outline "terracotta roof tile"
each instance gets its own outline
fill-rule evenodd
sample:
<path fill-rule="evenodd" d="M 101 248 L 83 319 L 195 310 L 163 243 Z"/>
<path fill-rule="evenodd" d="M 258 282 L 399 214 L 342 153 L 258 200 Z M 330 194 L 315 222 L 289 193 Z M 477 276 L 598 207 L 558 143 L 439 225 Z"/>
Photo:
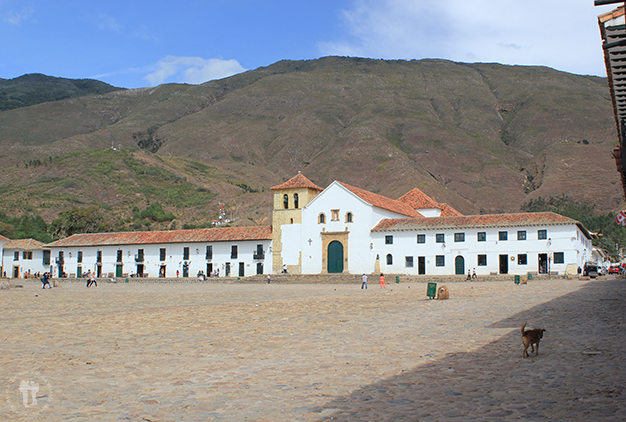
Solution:
<path fill-rule="evenodd" d="M 257 240 L 270 240 L 272 236 L 271 226 L 252 226 L 250 227 L 215 228 L 168 231 L 125 232 L 111 233 L 76 234 L 64 239 L 50 243 L 46 247 L 96 246 L 115 245 L 142 244 L 192 243 L 199 242 L 215 242 Z"/>
<path fill-rule="evenodd" d="M 11 240 L 7 239 L 7 241 L 3 240 L 5 249 L 17 249 L 26 250 L 43 249 L 46 245 L 43 243 L 33 239 L 21 239 Z"/>
<path fill-rule="evenodd" d="M 398 201 L 405 203 L 409 205 L 415 209 L 430 209 L 439 208 L 437 202 L 425 194 L 417 188 L 414 189 L 408 192 L 399 198 Z"/>
<path fill-rule="evenodd" d="M 415 188 L 399 198 L 398 201 L 405 203 L 417 210 L 424 209 L 440 209 L 441 212 L 440 216 L 461 216 L 462 214 L 447 204 L 443 203 L 438 203 L 433 199 L 424 193 L 419 188 Z"/>
<path fill-rule="evenodd" d="M 376 207 L 394 212 L 411 217 L 418 218 L 423 218 L 423 216 L 409 205 L 405 203 L 395 200 L 358 188 L 346 184 L 342 182 L 337 182 L 368 203 Z"/>
<path fill-rule="evenodd" d="M 438 217 L 414 219 L 388 219 L 380 221 L 378 225 L 371 230 L 373 231 L 391 231 L 449 229 L 478 228 L 532 226 L 577 224 L 587 232 L 584 228 L 578 221 L 550 212 L 534 213 L 499 214 L 489 215 L 463 216 Z"/>
<path fill-rule="evenodd" d="M 437 205 L 439 206 L 437 207 L 441 209 L 441 212 L 440 217 L 453 216 L 462 216 L 463 214 L 458 211 L 447 204 L 445 203 L 441 203 Z"/>
<path fill-rule="evenodd" d="M 9 239 L 1 235 L 0 236 L 0 241 L 7 242 L 5 241 L 9 241 Z"/>
<path fill-rule="evenodd" d="M 273 190 L 285 189 L 294 188 L 306 188 L 313 189 L 318 191 L 322 191 L 323 189 L 313 183 L 299 172 L 296 176 L 281 184 L 270 188 Z"/>

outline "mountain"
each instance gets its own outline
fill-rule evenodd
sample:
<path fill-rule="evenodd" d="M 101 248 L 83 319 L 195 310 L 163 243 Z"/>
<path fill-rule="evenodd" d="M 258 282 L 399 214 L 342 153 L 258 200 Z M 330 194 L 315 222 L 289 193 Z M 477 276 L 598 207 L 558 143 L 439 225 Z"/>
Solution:
<path fill-rule="evenodd" d="M 198 85 L 167 84 L 152 88 L 122 90 L 61 100 L 0 112 L 0 191 L 4 195 L 0 209 L 12 215 L 27 210 L 40 213 L 48 220 L 71 206 L 95 204 L 112 208 L 123 218 L 133 205 L 153 201 L 150 191 L 131 190 L 133 168 L 130 159 L 142 162 L 143 172 L 168 172 L 149 181 L 158 192 L 173 176 L 213 195 L 205 204 L 183 206 L 175 200 L 160 198 L 165 209 L 179 216 L 183 223 L 198 223 L 216 215 L 221 200 L 240 222 L 265 221 L 272 201 L 268 189 L 300 171 L 321 187 L 336 179 L 395 199 L 415 187 L 467 214 L 519 211 L 521 205 L 533 198 L 567 195 L 605 212 L 619 208 L 622 200 L 619 179 L 611 152 L 617 141 L 606 78 L 568 74 L 544 67 L 507 66 L 493 63 L 459 63 L 442 60 L 392 61 L 334 57 L 305 61 L 285 61 L 220 80 Z M 54 188 L 32 191 L 33 180 L 56 180 Z M 114 146 L 119 155 L 102 152 Z M 88 170 L 101 167 L 101 173 Z M 46 192 L 46 202 L 39 197 Z"/>
<path fill-rule="evenodd" d="M 73 79 L 59 78 L 38 74 L 28 74 L 12 79 L 0 79 L 0 111 L 9 110 L 22 107 L 26 107 L 49 101 L 54 101 L 81 96 L 90 95 L 102 94 L 122 89 L 111 86 L 103 82 L 91 79 Z"/>

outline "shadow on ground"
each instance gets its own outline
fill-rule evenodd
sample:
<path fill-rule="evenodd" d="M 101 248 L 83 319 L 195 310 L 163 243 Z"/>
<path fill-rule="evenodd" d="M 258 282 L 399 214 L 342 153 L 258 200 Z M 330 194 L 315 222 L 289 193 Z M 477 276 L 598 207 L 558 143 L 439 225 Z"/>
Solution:
<path fill-rule="evenodd" d="M 624 308 L 626 292 L 626 280 L 603 280 L 589 283 L 577 291 L 492 324 L 489 328 L 510 328 L 512 333 L 472 352 L 452 354 L 380 382 L 364 386 L 347 396 L 340 397 L 314 409 L 304 419 L 347 421 L 408 420 L 412 421 L 485 420 L 504 420 L 621 421 L 626 420 L 626 386 L 624 326 Z M 521 355 L 520 326 L 526 320 L 530 327 L 539 320 L 547 330 L 538 355 L 523 359 Z"/>

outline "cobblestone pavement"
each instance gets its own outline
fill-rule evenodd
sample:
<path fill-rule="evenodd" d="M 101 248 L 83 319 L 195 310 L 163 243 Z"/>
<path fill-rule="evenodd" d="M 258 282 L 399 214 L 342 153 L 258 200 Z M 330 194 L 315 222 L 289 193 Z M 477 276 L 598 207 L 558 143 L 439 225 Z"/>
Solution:
<path fill-rule="evenodd" d="M 383 291 L 373 282 L 366 291 L 356 285 L 274 284 L 101 284 L 95 289 L 74 282 L 49 290 L 41 290 L 40 284 L 28 283 L 21 289 L 0 290 L 0 392 L 0 420 L 93 421 L 399 421 L 500 420 L 626 421 L 624 314 L 626 279 L 594 281 L 564 280 L 533 281 L 517 286 L 512 282 L 449 283 L 450 300 L 428 301 L 425 283 L 391 283 Z M 529 326 L 546 328 L 538 355 L 523 359 L 519 328 L 525 320 Z M 21 380 L 38 383 L 37 404 L 18 390 Z"/>

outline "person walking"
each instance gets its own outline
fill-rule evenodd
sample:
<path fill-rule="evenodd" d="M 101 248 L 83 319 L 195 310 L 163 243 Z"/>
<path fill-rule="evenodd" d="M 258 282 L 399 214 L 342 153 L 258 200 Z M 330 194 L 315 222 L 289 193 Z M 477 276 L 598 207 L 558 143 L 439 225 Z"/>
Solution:
<path fill-rule="evenodd" d="M 93 283 L 97 288 L 97 282 L 90 269 L 87 274 L 87 285 L 85 285 L 89 288 Z"/>
<path fill-rule="evenodd" d="M 379 278 L 380 282 L 380 287 L 384 289 L 386 288 L 385 285 L 385 278 L 383 274 L 384 273 L 381 273 Z"/>
<path fill-rule="evenodd" d="M 267 279 L 267 284 L 270 284 L 271 280 L 271 276 L 272 275 L 268 274 Z"/>
<path fill-rule="evenodd" d="M 49 273 L 45 272 L 43 275 L 42 279 L 41 277 L 42 285 L 42 289 L 46 289 L 46 284 L 50 290 L 52 288 L 50 284 L 49 279 L 50 278 Z"/>
<path fill-rule="evenodd" d="M 362 284 L 361 289 L 367 289 L 367 282 L 368 278 L 366 274 L 363 274 L 362 277 Z"/>

